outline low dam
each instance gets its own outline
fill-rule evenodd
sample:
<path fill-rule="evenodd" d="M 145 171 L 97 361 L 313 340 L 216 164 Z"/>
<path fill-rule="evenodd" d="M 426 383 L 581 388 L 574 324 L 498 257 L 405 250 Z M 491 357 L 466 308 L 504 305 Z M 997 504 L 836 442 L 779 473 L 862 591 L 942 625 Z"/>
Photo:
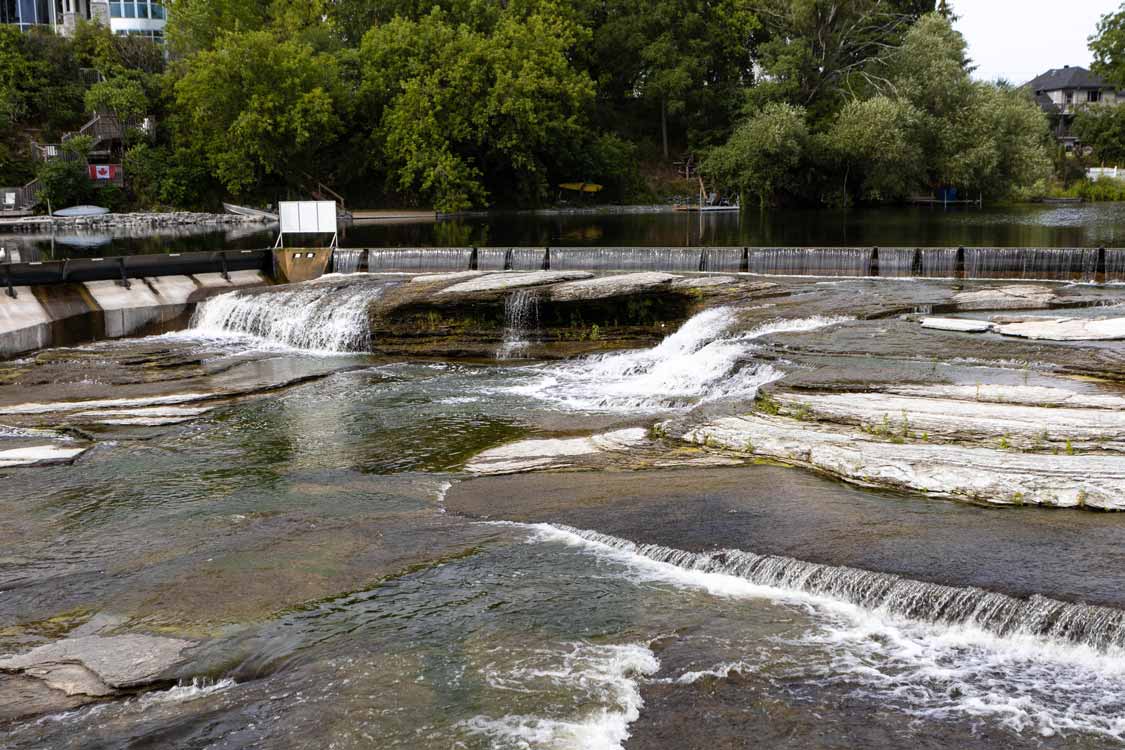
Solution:
<path fill-rule="evenodd" d="M 748 273 L 760 275 L 905 278 L 1002 279 L 1100 283 L 1125 282 L 1125 248 L 996 248 L 710 247 L 550 247 L 466 248 L 389 248 L 336 250 L 336 271 L 343 272 L 366 271 L 376 273 L 456 271 L 478 270 L 485 271 L 512 270 L 656 271 L 674 273 Z"/>
<path fill-rule="evenodd" d="M 247 250 L 76 259 L 0 264 L 0 357 L 48 346 L 180 329 L 187 323 L 196 302 L 234 288 L 310 280 L 327 272 L 350 274 L 361 272 L 396 274 L 481 271 L 640 272 L 731 274 L 804 277 L 1044 281 L 1095 284 L 1125 283 L 1125 248 L 1102 248 L 648 247 L 415 247 L 407 248 Z"/>

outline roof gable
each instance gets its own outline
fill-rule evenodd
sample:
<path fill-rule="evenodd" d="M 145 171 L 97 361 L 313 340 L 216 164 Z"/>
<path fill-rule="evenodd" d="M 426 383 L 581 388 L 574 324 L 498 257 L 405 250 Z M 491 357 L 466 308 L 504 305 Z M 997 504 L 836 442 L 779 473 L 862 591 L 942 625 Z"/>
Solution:
<path fill-rule="evenodd" d="M 1067 89 L 1099 89 L 1112 88 L 1109 84 L 1099 76 L 1084 68 L 1075 66 L 1070 66 L 1062 68 L 1050 70 L 1024 85 L 1034 92 L 1051 91 Z"/>

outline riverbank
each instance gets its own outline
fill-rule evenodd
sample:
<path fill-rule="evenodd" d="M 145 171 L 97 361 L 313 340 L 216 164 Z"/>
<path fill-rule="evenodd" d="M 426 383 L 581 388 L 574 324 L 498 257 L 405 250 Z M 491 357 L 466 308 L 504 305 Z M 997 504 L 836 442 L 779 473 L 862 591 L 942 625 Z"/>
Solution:
<path fill-rule="evenodd" d="M 134 213 L 113 213 L 84 217 L 37 216 L 12 219 L 0 219 L 0 230 L 34 232 L 47 230 L 118 229 L 150 230 L 156 228 L 172 229 L 188 226 L 222 226 L 269 225 L 277 222 L 263 217 L 251 217 L 232 214 L 224 214 L 189 212 L 138 212 Z"/>

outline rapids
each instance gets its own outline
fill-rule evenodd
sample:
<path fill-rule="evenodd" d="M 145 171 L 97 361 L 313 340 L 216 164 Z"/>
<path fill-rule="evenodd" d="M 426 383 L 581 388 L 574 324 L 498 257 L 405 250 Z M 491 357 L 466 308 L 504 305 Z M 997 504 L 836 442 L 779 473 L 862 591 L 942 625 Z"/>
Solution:
<path fill-rule="evenodd" d="M 617 750 L 743 747 L 832 750 L 844 747 L 1086 750 L 1125 746 L 1125 516 L 1024 508 L 1007 511 L 840 483 L 818 474 L 678 442 L 654 426 L 749 412 L 760 391 L 941 387 L 952 394 L 1073 393 L 1100 404 L 1119 388 L 1094 377 L 1121 362 L 1113 344 L 1061 346 L 926 331 L 903 311 L 941 303 L 963 288 L 948 281 L 799 280 L 788 295 L 725 303 L 696 314 L 653 346 L 542 363 L 519 358 L 541 331 L 536 290 L 509 296 L 498 358 L 444 362 L 371 357 L 367 306 L 389 287 L 371 277 L 335 278 L 264 292 L 234 291 L 199 304 L 189 331 L 54 350 L 0 365 L 0 448 L 50 445 L 86 449 L 76 463 L 0 472 L 0 656 L 66 640 L 137 632 L 191 641 L 180 662 L 158 677 L 92 701 L 54 694 L 28 674 L 0 673 L 0 746 L 7 748 L 341 748 Z M 553 472 L 478 478 L 465 471 L 477 455 L 521 442 L 557 445 L 624 430 L 639 439 L 589 467 L 581 455 L 560 456 Z M 962 258 L 956 251 L 842 253 L 834 262 L 860 274 L 871 259 L 886 275 L 945 278 Z M 739 252 L 661 253 L 648 256 L 692 267 L 750 262 Z M 477 254 L 486 266 L 541 268 L 535 251 Z M 795 272 L 814 270 L 816 259 L 779 252 L 759 260 Z M 1086 259 L 1061 255 L 1040 259 L 1067 274 L 1084 273 Z M 450 249 L 439 261 L 459 271 L 472 257 Z M 362 261 L 341 255 L 337 272 L 362 269 Z"/>

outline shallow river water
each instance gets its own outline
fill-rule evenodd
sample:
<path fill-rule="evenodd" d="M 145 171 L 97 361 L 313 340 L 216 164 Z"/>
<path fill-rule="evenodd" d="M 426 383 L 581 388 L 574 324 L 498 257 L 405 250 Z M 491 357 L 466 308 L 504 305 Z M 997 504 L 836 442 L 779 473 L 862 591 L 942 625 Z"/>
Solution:
<path fill-rule="evenodd" d="M 182 424 L 101 423 L 98 443 L 78 464 L 0 474 L 0 654 L 73 629 L 105 624 L 197 640 L 181 673 L 146 693 L 0 726 L 0 748 L 109 748 L 1100 748 L 1125 746 L 1125 517 L 1066 511 L 1001 510 L 847 486 L 807 472 L 763 463 L 719 468 L 610 467 L 606 471 L 472 478 L 462 468 L 478 451 L 528 436 L 587 434 L 746 403 L 763 383 L 817 369 L 793 358 L 826 356 L 848 339 L 886 338 L 883 367 L 936 368 L 934 352 L 905 354 L 914 344 L 889 321 L 860 321 L 841 315 L 762 309 L 760 325 L 734 333 L 722 311 L 702 313 L 654 348 L 565 362 L 405 362 L 292 347 L 310 342 L 226 302 L 225 313 L 200 314 L 196 330 L 137 341 L 107 342 L 4 365 L 4 372 L 44 370 L 40 387 L 0 388 L 0 415 L 42 413 L 94 383 L 124 411 L 155 397 L 257 383 L 314 380 L 228 402 Z M 971 377 L 1031 381 L 1049 377 L 1027 364 L 982 361 L 951 343 L 942 368 L 972 368 Z M 172 363 L 193 370 L 195 380 L 161 375 Z M 246 326 L 265 326 L 273 340 L 246 336 Z M 845 300 L 865 282 L 835 291 Z M 1062 613 L 1060 602 L 1090 605 Z"/>

